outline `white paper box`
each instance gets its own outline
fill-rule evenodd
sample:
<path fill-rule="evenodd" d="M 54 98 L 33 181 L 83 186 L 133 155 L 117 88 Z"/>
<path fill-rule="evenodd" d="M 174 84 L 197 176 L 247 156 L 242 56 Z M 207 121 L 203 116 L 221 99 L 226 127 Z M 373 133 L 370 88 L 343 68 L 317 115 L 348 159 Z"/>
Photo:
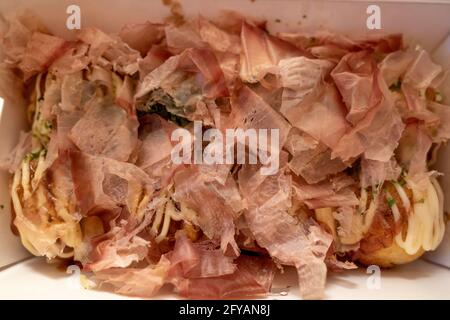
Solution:
<path fill-rule="evenodd" d="M 420 45 L 434 54 L 435 61 L 450 68 L 450 1 L 340 1 L 250 0 L 179 0 L 185 15 L 189 16 L 200 14 L 214 18 L 221 9 L 236 10 L 248 16 L 267 19 L 269 31 L 317 30 L 323 29 L 355 36 L 379 32 L 386 33 L 400 32 L 404 34 L 407 43 Z M 0 205 L 5 206 L 0 211 L 0 298 L 62 298 L 66 299 L 119 298 L 112 294 L 87 291 L 69 286 L 65 274 L 54 271 L 52 266 L 46 266 L 38 259 L 22 262 L 12 267 L 7 266 L 28 256 L 18 240 L 10 231 L 10 211 L 7 173 L 0 172 Z M 169 8 L 159 0 L 69 0 L 1 0 L 0 13 L 5 15 L 27 7 L 41 18 L 54 34 L 71 38 L 75 32 L 66 29 L 67 7 L 73 3 L 81 7 L 81 26 L 97 26 L 108 32 L 118 31 L 124 24 L 149 20 L 160 21 L 169 14 Z M 450 299 L 450 270 L 429 263 L 422 260 L 407 266 L 397 268 L 391 271 L 383 271 L 382 286 L 381 290 L 370 290 L 365 283 L 368 277 L 364 270 L 345 273 L 332 277 L 327 290 L 327 298 L 399 298 L 429 298 Z M 17 141 L 20 130 L 25 128 L 24 108 L 6 103 L 0 110 L 0 157 L 8 153 Z M 437 163 L 437 169 L 446 174 L 441 180 L 446 200 L 446 210 L 450 211 L 450 148 L 443 148 L 441 160 Z M 371 31 L 366 28 L 367 8 L 371 4 L 378 4 L 381 10 L 381 31 Z M 450 267 L 450 225 L 444 242 L 437 254 L 428 255 L 427 259 Z M 295 273 L 288 273 L 276 279 L 274 286 L 279 287 L 289 285 L 293 287 L 288 296 L 275 298 L 298 298 Z M 36 286 L 40 288 L 39 293 L 32 289 Z M 173 297 L 169 293 L 160 297 Z M 19 277 L 27 280 L 16 281 Z"/>

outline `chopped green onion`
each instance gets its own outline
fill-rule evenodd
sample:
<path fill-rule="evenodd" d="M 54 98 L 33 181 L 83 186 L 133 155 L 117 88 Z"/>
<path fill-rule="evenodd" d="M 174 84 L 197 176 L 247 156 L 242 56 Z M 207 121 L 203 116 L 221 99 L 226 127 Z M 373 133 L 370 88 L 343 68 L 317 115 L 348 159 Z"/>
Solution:
<path fill-rule="evenodd" d="M 396 82 L 392 84 L 389 88 L 391 91 L 400 91 L 402 83 L 401 79 L 399 78 Z"/>
<path fill-rule="evenodd" d="M 387 201 L 389 207 L 392 208 L 395 204 L 395 199 L 391 198 L 388 198 Z"/>

